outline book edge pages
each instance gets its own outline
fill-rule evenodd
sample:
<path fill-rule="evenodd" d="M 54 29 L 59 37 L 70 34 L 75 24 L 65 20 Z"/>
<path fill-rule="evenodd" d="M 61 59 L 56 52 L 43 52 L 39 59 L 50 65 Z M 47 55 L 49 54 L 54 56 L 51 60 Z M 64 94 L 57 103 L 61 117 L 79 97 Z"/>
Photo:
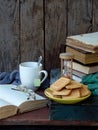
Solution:
<path fill-rule="evenodd" d="M 4 106 L 0 108 L 0 119 L 2 119 L 7 118 L 12 116 L 17 115 L 18 109 L 18 107 L 13 105 L 6 105 L 8 106 Z"/>
<path fill-rule="evenodd" d="M 29 101 L 25 102 L 18 107 L 19 109 L 18 113 L 22 113 L 34 110 L 47 106 L 48 102 L 48 100 L 46 99 L 42 99 L 44 100 L 31 101 Z"/>
<path fill-rule="evenodd" d="M 73 70 L 72 74 L 77 76 L 81 78 L 86 75 L 87 75 L 87 74 L 80 71 L 76 70 L 73 69 Z"/>
<path fill-rule="evenodd" d="M 92 53 L 90 52 L 86 53 L 82 51 L 81 52 L 79 48 L 79 50 L 75 48 L 67 46 L 66 47 L 66 52 L 70 52 L 74 54 L 74 59 L 81 62 L 81 63 L 85 64 L 89 64 L 98 62 L 98 53 Z"/>
<path fill-rule="evenodd" d="M 71 42 L 66 42 L 66 46 L 67 45 L 71 47 L 73 47 L 79 49 L 84 50 L 88 52 L 94 53 L 98 52 L 98 50 L 90 49 L 92 48 L 88 48 L 81 46 L 76 45 L 78 44 L 73 44 L 73 42 L 69 43 Z"/>
<path fill-rule="evenodd" d="M 73 69 L 79 71 L 81 70 L 82 73 L 89 74 L 94 73 L 98 71 L 98 65 L 92 66 L 90 67 L 81 65 L 81 64 L 74 62 L 73 63 Z"/>
<path fill-rule="evenodd" d="M 74 70 L 81 70 L 81 72 L 88 74 L 94 73 L 98 71 L 98 65 L 93 66 L 89 67 L 91 66 L 84 66 L 80 64 L 76 63 L 74 63 L 74 66 L 77 68 Z M 77 65 L 81 67 L 80 69 L 76 69 L 79 67 L 76 67 Z"/>
<path fill-rule="evenodd" d="M 82 45 L 84 45 L 88 48 L 94 49 L 98 48 L 98 32 L 94 32 L 90 33 L 81 34 L 77 35 L 69 36 L 66 38 L 70 40 L 67 41 L 73 41 L 73 44 L 75 40 L 75 44 L 77 44 L 81 46 Z"/>

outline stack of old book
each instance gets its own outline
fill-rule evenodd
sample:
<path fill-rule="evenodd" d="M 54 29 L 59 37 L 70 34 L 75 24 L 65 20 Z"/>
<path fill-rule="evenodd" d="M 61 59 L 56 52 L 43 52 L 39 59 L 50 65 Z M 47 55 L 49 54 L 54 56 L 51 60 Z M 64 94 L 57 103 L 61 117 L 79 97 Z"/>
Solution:
<path fill-rule="evenodd" d="M 79 76 L 80 78 L 85 75 L 90 74 L 97 72 L 98 72 L 98 32 L 93 32 L 91 33 L 76 35 L 71 36 L 67 37 L 66 42 L 66 52 L 70 52 L 74 54 L 73 70 L 73 74 Z"/>

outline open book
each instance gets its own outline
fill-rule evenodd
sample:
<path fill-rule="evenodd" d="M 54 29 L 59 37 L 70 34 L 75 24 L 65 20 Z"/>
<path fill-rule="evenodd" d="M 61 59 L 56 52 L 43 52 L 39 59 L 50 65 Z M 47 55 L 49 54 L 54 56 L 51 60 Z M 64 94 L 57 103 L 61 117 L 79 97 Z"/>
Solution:
<path fill-rule="evenodd" d="M 0 119 L 6 118 L 17 114 L 19 113 L 23 113 L 29 111 L 30 111 L 43 107 L 47 105 L 48 101 L 46 98 L 35 93 L 35 95 L 36 99 L 31 98 L 31 99 L 28 100 L 28 94 L 24 92 L 20 91 L 13 90 L 12 88 L 17 87 L 14 85 L 9 84 L 5 85 L 7 84 L 4 85 L 0 85 Z"/>
<path fill-rule="evenodd" d="M 91 32 L 93 33 L 80 34 L 78 35 L 68 36 L 66 40 L 66 45 L 68 45 L 68 46 L 83 50 L 87 52 L 91 52 L 94 53 L 98 52 L 98 32 Z"/>

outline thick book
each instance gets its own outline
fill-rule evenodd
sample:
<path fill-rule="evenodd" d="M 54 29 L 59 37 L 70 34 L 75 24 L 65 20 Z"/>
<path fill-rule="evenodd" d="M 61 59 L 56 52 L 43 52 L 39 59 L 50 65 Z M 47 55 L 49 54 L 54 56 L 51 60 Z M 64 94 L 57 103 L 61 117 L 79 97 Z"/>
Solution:
<path fill-rule="evenodd" d="M 63 104 L 57 103 L 53 101 L 51 101 L 50 106 L 50 119 L 53 120 L 60 120 L 75 121 L 98 121 L 98 96 L 90 96 L 89 98 L 81 102 L 74 104 Z"/>
<path fill-rule="evenodd" d="M 28 94 L 25 92 L 15 90 L 12 88 L 16 88 L 16 86 L 14 85 L 8 84 L 10 85 L 6 84 L 8 85 L 4 84 L 6 85 L 0 85 L 0 119 L 2 119 L 18 114 L 30 111 L 44 107 L 47 105 L 48 101 L 46 98 L 36 93 L 35 94 L 35 99 L 32 98 L 28 99 Z"/>
<path fill-rule="evenodd" d="M 98 52 L 98 32 L 91 32 L 93 33 L 80 34 L 78 35 L 68 36 L 66 40 L 66 45 L 68 45 L 68 46 L 76 48 L 87 51 L 88 52 L 92 52 L 93 53 Z"/>
<path fill-rule="evenodd" d="M 84 64 L 88 64 L 97 63 L 98 61 L 98 51 L 97 53 L 85 52 L 84 50 L 78 49 L 68 46 L 66 46 L 66 52 L 70 52 L 74 54 L 74 59 Z"/>
<path fill-rule="evenodd" d="M 82 73 L 86 74 L 90 74 L 98 72 L 98 63 L 94 64 L 86 65 L 84 65 L 78 62 L 74 61 L 73 62 L 73 70 L 80 71 Z M 67 65 L 68 65 L 68 64 L 67 63 Z"/>

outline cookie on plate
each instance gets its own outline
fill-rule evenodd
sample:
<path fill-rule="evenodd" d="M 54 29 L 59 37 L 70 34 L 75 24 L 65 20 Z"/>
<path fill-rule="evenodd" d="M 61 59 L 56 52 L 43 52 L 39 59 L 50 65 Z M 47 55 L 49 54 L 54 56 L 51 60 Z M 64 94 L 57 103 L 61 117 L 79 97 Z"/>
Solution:
<path fill-rule="evenodd" d="M 62 95 L 62 99 L 68 99 L 73 98 L 71 99 L 76 98 L 80 98 L 80 91 L 78 87 L 77 89 L 73 89 L 70 94 L 70 95 L 65 96 L 67 95 Z"/>
<path fill-rule="evenodd" d="M 62 90 L 58 91 L 54 91 L 52 92 L 54 96 L 55 95 L 69 95 L 70 94 L 72 90 L 68 89 L 65 88 L 65 86 Z"/>
<path fill-rule="evenodd" d="M 86 96 L 90 94 L 90 91 L 86 85 L 83 85 L 80 89 L 80 93 L 81 97 L 82 97 Z"/>
<path fill-rule="evenodd" d="M 53 90 L 58 91 L 62 90 L 65 86 L 71 82 L 71 80 L 67 78 L 63 77 L 60 77 L 59 79 L 55 81 L 51 86 L 50 84 L 50 89 Z"/>
<path fill-rule="evenodd" d="M 83 84 L 80 83 L 76 81 L 73 80 L 70 82 L 71 83 L 65 86 L 67 90 L 68 89 L 72 89 L 81 88 Z"/>

